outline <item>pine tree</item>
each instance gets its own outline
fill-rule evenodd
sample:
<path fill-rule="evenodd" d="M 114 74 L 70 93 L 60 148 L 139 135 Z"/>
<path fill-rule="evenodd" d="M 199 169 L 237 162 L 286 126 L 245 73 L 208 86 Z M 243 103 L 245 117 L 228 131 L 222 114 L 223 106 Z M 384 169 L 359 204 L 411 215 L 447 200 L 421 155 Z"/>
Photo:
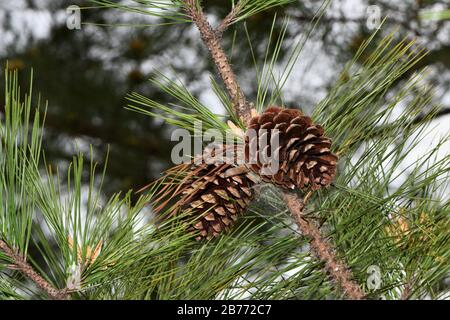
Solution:
<path fill-rule="evenodd" d="M 230 168 L 215 164 L 208 166 L 191 164 L 169 169 L 161 179 L 149 185 L 136 203 L 131 200 L 132 191 L 106 199 L 102 194 L 104 168 L 99 176 L 92 154 L 87 164 L 90 174 L 87 182 L 83 174 L 86 162 L 81 154 L 74 157 L 68 168 L 60 169 L 46 164 L 42 141 L 45 112 L 31 100 L 31 89 L 23 99 L 16 73 L 7 71 L 5 82 L 5 117 L 1 120 L 0 171 L 0 299 L 236 299 L 241 298 L 264 299 L 380 299 L 440 298 L 449 293 L 441 286 L 448 273 L 449 248 L 448 189 L 450 156 L 436 157 L 449 138 L 442 139 L 434 149 L 405 168 L 405 161 L 428 131 L 429 121 L 439 110 L 438 106 L 423 115 L 432 103 L 433 90 L 426 83 L 426 70 L 416 74 L 394 91 L 399 79 L 427 54 L 413 41 L 398 41 L 391 33 L 376 43 L 375 34 L 364 41 L 353 60 L 348 63 L 326 97 L 315 108 L 301 129 L 313 128 L 315 143 L 310 147 L 301 145 L 295 150 L 296 136 L 289 136 L 285 150 L 301 151 L 307 157 L 327 157 L 323 170 L 315 163 L 307 165 L 302 179 L 287 179 L 303 171 L 290 170 L 281 178 L 258 179 L 259 169 L 227 172 Z M 211 78 L 211 86 L 228 113 L 227 117 L 214 114 L 172 76 L 157 72 L 150 83 L 179 102 L 173 105 L 163 105 L 138 93 L 130 93 L 128 108 L 162 120 L 192 132 L 196 122 L 201 121 L 203 130 L 214 129 L 224 134 L 245 132 L 256 120 L 283 105 L 282 90 L 306 40 L 302 38 L 291 49 L 290 56 L 279 75 L 275 70 L 284 35 L 269 35 L 272 50 L 267 50 L 264 66 L 256 66 L 255 86 L 259 91 L 252 104 L 244 92 L 221 44 L 221 36 L 230 26 L 241 22 L 258 12 L 291 2 L 287 0 L 233 2 L 232 10 L 215 29 L 210 25 L 198 0 L 161 2 L 147 1 L 144 7 L 123 5 L 107 0 L 93 1 L 104 8 L 136 12 L 164 20 L 166 29 L 173 23 L 194 23 L 224 85 Z M 327 7 L 325 2 L 311 23 L 310 34 Z M 289 169 L 303 161 L 301 157 L 286 163 Z M 296 115 L 281 123 L 298 125 Z M 224 233 L 221 228 L 236 219 Z M 297 139 L 308 138 L 302 130 Z M 201 232 L 196 242 L 192 232 Z M 316 177 L 328 171 L 333 175 Z"/>

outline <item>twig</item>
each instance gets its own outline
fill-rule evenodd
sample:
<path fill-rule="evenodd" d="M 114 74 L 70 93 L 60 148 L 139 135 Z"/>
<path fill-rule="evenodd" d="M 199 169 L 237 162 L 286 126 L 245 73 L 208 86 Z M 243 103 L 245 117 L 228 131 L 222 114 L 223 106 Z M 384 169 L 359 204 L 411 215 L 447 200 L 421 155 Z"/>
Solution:
<path fill-rule="evenodd" d="M 416 276 L 415 275 L 405 284 L 404 289 L 401 295 L 400 299 L 403 300 L 409 300 L 412 294 L 416 280 Z"/>
<path fill-rule="evenodd" d="M 251 112 L 251 108 L 247 103 L 244 95 L 238 83 L 235 75 L 221 46 L 218 35 L 223 28 L 231 22 L 235 13 L 230 12 L 218 28 L 219 32 L 213 30 L 211 26 L 208 22 L 201 8 L 197 8 L 195 0 L 184 0 L 186 11 L 199 30 L 204 44 L 208 49 L 223 81 L 233 101 L 235 114 L 241 117 L 247 125 L 252 117 Z M 302 213 L 304 203 L 294 195 L 284 192 L 284 196 L 287 201 L 290 210 L 301 231 L 311 239 L 311 246 L 318 258 L 324 262 L 327 270 L 333 278 L 343 289 L 346 296 L 352 299 L 362 299 L 365 295 L 359 286 L 351 280 L 350 272 L 343 263 L 339 262 L 333 251 L 331 246 L 321 234 L 319 229 L 305 219 Z M 312 195 L 308 193 L 305 200 Z"/>
<path fill-rule="evenodd" d="M 229 94 L 232 99 L 234 108 L 237 115 L 246 123 L 250 120 L 251 116 L 249 106 L 248 106 L 244 95 L 236 79 L 236 77 L 220 44 L 219 38 L 207 20 L 201 8 L 197 8 L 195 0 L 183 0 L 186 5 L 185 9 L 200 32 L 201 38 L 203 42 L 210 52 L 210 53 L 215 64 Z"/>
<path fill-rule="evenodd" d="M 68 294 L 66 290 L 60 290 L 55 288 L 35 271 L 25 260 L 21 255 L 17 253 L 7 245 L 4 241 L 0 240 L 0 250 L 4 252 L 13 262 L 13 264 L 10 268 L 21 272 L 36 284 L 40 288 L 47 293 L 47 295 L 53 299 L 58 300 L 66 300 L 69 298 Z"/>
<path fill-rule="evenodd" d="M 336 283 L 341 287 L 348 298 L 356 300 L 360 300 L 364 298 L 364 293 L 357 283 L 351 280 L 351 274 L 348 267 L 342 262 L 338 260 L 330 244 L 322 235 L 319 229 L 311 222 L 305 219 L 303 215 L 304 202 L 294 194 L 287 193 L 285 192 L 283 196 L 292 215 L 301 232 L 311 240 L 311 247 L 314 252 L 325 264 L 326 269 Z"/>
<path fill-rule="evenodd" d="M 216 35 L 220 38 L 222 35 L 235 20 L 242 8 L 242 2 L 240 2 L 234 6 L 227 16 L 223 19 L 219 25 L 216 30 Z"/>

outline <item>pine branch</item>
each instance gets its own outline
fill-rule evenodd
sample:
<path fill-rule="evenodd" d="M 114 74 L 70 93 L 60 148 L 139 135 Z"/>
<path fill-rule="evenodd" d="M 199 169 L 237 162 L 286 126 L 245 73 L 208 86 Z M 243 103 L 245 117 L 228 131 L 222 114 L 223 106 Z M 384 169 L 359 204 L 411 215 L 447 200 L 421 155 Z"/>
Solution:
<path fill-rule="evenodd" d="M 216 35 L 220 38 L 222 35 L 235 20 L 242 8 L 242 2 L 239 2 L 238 4 L 234 6 L 227 16 L 223 19 L 219 25 L 216 30 Z"/>
<path fill-rule="evenodd" d="M 54 287 L 35 271 L 26 261 L 21 255 L 15 252 L 7 245 L 4 241 L 0 240 L 0 250 L 4 252 L 13 262 L 14 268 L 20 271 L 31 280 L 40 288 L 46 292 L 48 296 L 55 300 L 67 300 L 69 297 L 66 289 L 60 290 Z"/>
<path fill-rule="evenodd" d="M 213 60 L 226 87 L 234 103 L 234 112 L 247 124 L 251 118 L 251 109 L 238 83 L 235 75 L 221 46 L 218 35 L 220 35 L 222 30 L 229 24 L 236 12 L 230 12 L 215 32 L 208 22 L 201 8 L 198 8 L 195 0 L 185 0 L 186 7 L 185 9 L 200 32 L 202 40 L 210 52 Z M 305 219 L 302 213 L 304 202 L 295 195 L 285 192 L 284 195 L 291 213 L 302 232 L 311 239 L 311 244 L 314 251 L 318 258 L 324 262 L 327 270 L 332 277 L 343 289 L 346 296 L 352 299 L 364 299 L 364 293 L 356 283 L 351 280 L 351 273 L 344 263 L 340 262 L 335 255 L 331 246 L 322 235 L 319 229 Z"/>
<path fill-rule="evenodd" d="M 245 123 L 249 121 L 251 117 L 250 110 L 243 93 L 236 79 L 236 77 L 220 44 L 219 38 L 207 20 L 201 8 L 197 8 L 195 0 L 183 0 L 186 5 L 185 9 L 200 32 L 201 38 L 204 44 L 208 49 L 228 92 L 231 96 L 236 114 L 242 119 L 243 119 Z"/>
<path fill-rule="evenodd" d="M 326 269 L 333 279 L 343 290 L 347 297 L 356 300 L 360 300 L 364 298 L 364 294 L 358 284 L 351 280 L 351 274 L 347 266 L 337 258 L 332 247 L 322 235 L 319 229 L 311 222 L 305 219 L 303 212 L 305 201 L 300 200 L 295 194 L 284 193 L 283 197 L 297 224 L 303 235 L 307 236 L 311 241 L 311 248 L 315 253 L 325 264 Z"/>

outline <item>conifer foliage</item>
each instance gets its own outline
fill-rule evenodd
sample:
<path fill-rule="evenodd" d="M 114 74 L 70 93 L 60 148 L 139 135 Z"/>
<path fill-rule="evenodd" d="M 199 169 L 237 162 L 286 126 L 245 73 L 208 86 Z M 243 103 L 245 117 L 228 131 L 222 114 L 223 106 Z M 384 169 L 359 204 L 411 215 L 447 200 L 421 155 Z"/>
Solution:
<path fill-rule="evenodd" d="M 256 131 L 258 140 L 264 133 L 261 128 L 279 128 L 280 168 L 275 174 L 262 174 L 264 160 L 247 166 L 193 160 L 170 169 L 157 181 L 149 185 L 137 201 L 132 201 L 133 190 L 107 198 L 101 193 L 106 167 L 99 173 L 91 152 L 89 161 L 81 154 L 75 156 L 69 166 L 61 168 L 46 162 L 42 142 L 45 113 L 37 101 L 31 101 L 32 89 L 24 96 L 18 85 L 18 73 L 6 72 L 4 114 L 0 123 L 0 299 L 378 299 L 445 298 L 448 293 L 444 280 L 448 276 L 450 245 L 448 237 L 450 204 L 448 197 L 450 155 L 441 153 L 449 138 L 437 139 L 434 147 L 411 162 L 406 161 L 429 131 L 429 123 L 440 108 L 434 104 L 433 91 L 425 82 L 426 71 L 409 74 L 411 67 L 419 63 L 426 53 L 412 41 L 395 39 L 395 32 L 377 38 L 376 33 L 366 39 L 325 97 L 308 117 L 297 110 L 283 108 L 282 92 L 306 38 L 293 44 L 287 60 L 278 61 L 279 50 L 283 50 L 283 33 L 276 35 L 268 29 L 268 47 L 276 46 L 255 61 L 257 97 L 247 97 L 238 82 L 240 70 L 233 70 L 222 44 L 223 33 L 236 24 L 235 32 L 245 32 L 245 20 L 258 12 L 284 4 L 290 1 L 231 1 L 231 11 L 215 29 L 210 25 L 199 1 L 133 1 L 133 5 L 103 0 L 96 0 L 101 8 L 143 14 L 157 20 L 154 26 L 169 28 L 174 23 L 194 24 L 224 86 L 211 79 L 212 89 L 228 113 L 226 117 L 215 114 L 195 97 L 184 84 L 158 72 L 149 83 L 178 102 L 167 106 L 136 92 L 128 94 L 128 108 L 193 132 L 196 121 L 202 121 L 204 130 L 213 128 L 223 133 Z M 252 141 L 237 133 L 245 159 Z M 311 23 L 309 34 L 326 10 L 327 0 Z M 275 70 L 284 70 L 279 76 Z"/>

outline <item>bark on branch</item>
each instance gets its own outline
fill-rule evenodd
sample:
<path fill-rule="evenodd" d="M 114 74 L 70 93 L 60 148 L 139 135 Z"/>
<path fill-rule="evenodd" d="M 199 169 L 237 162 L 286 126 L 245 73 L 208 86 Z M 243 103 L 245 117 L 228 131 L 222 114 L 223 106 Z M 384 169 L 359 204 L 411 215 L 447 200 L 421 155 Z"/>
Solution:
<path fill-rule="evenodd" d="M 294 218 L 296 223 L 302 234 L 310 239 L 311 248 L 314 252 L 325 264 L 325 268 L 332 278 L 342 289 L 348 298 L 356 300 L 360 300 L 364 298 L 364 293 L 357 283 L 352 280 L 350 270 L 346 265 L 337 258 L 335 253 L 329 242 L 323 237 L 319 229 L 310 221 L 306 220 L 303 214 L 304 202 L 295 195 L 294 194 L 284 193 L 284 198 L 291 213 Z"/>
<path fill-rule="evenodd" d="M 237 81 L 236 77 L 220 44 L 220 39 L 207 20 L 202 10 L 196 6 L 196 0 L 185 0 L 186 7 L 186 11 L 198 29 L 200 33 L 202 41 L 209 51 L 228 92 L 232 100 L 236 114 L 246 123 L 250 120 L 251 114 L 244 95 Z"/>
<path fill-rule="evenodd" d="M 54 287 L 34 270 L 26 261 L 23 257 L 8 246 L 4 241 L 0 240 L 0 251 L 4 252 L 7 257 L 12 260 L 14 269 L 18 270 L 31 280 L 41 289 L 46 292 L 49 297 L 55 300 L 66 300 L 69 298 L 68 294 L 66 290 L 60 290 Z"/>
<path fill-rule="evenodd" d="M 216 30 L 216 35 L 220 38 L 229 26 L 235 22 L 235 20 L 242 8 L 242 2 L 238 2 L 232 9 L 227 16 L 223 19 L 219 25 Z"/>

